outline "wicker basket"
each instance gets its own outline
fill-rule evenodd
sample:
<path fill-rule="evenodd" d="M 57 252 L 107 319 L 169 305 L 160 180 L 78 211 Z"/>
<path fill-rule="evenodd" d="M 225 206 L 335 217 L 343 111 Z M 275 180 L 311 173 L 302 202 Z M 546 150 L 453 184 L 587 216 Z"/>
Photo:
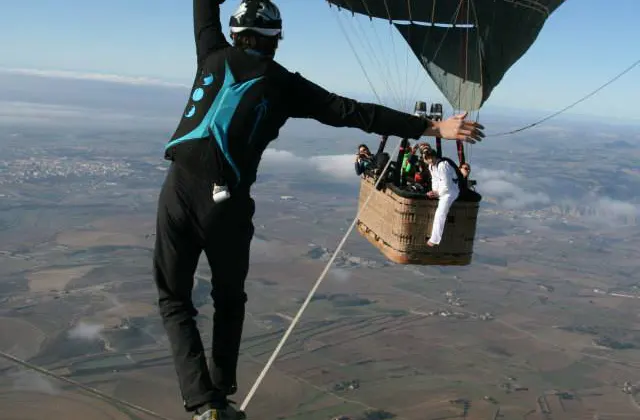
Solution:
<path fill-rule="evenodd" d="M 397 194 L 390 188 L 378 191 L 374 188 L 375 180 L 368 176 L 362 176 L 359 200 L 360 217 L 357 223 L 358 231 L 383 253 L 388 259 L 399 264 L 432 265 L 467 265 L 471 263 L 479 206 L 479 202 L 455 201 L 449 211 L 440 245 L 432 248 L 426 245 L 431 232 L 432 224 L 438 201 L 424 197 L 406 198 Z M 373 191 L 373 195 L 366 206 L 362 211 L 363 205 Z"/>

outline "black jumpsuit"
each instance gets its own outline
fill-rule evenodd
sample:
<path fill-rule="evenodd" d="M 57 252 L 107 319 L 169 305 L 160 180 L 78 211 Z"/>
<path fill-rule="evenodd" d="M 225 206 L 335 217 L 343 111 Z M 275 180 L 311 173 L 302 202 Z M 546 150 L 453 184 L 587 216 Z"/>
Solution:
<path fill-rule="evenodd" d="M 358 128 L 366 132 L 418 139 L 428 126 L 427 120 L 374 104 L 361 103 L 329 92 L 296 73 L 290 72 L 273 60 L 229 45 L 221 30 L 218 0 L 194 0 L 194 26 L 198 67 L 190 97 L 181 120 L 166 149 L 165 158 L 172 161 L 159 196 L 154 261 L 154 276 L 159 296 L 159 308 L 170 343 L 185 409 L 191 411 L 206 403 L 225 404 L 227 391 L 234 386 L 247 297 L 244 288 L 249 266 L 250 245 L 254 231 L 252 220 L 255 208 L 250 192 L 263 151 L 275 139 L 288 118 L 311 118 L 330 126 Z M 212 358 L 208 366 L 202 341 L 194 319 L 197 313 L 191 299 L 194 277 L 199 257 L 204 250 L 211 268 L 212 295 L 214 306 Z M 222 175 L 228 183 L 232 198 L 217 204 L 212 199 L 212 186 Z"/>

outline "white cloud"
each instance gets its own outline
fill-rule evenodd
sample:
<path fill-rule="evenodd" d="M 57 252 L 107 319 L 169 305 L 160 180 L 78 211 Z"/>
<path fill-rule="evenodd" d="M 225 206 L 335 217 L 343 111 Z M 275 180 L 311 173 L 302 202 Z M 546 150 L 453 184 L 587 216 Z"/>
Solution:
<path fill-rule="evenodd" d="M 296 173 L 306 171 L 310 169 L 315 170 L 339 180 L 354 180 L 355 183 L 359 179 L 354 171 L 353 162 L 353 155 L 326 155 L 303 157 L 296 155 L 288 151 L 269 148 L 265 152 L 261 164 L 261 169 L 267 171 L 281 173 Z"/>
<path fill-rule="evenodd" d="M 169 125 L 167 119 L 162 117 L 155 117 L 143 116 L 112 111 L 105 111 L 97 112 L 85 107 L 27 102 L 0 101 L 0 123 L 17 124 L 41 124 L 66 126 L 71 125 L 92 125 L 98 123 L 112 125 L 116 123 L 121 124 L 130 124 L 139 127 L 142 123 L 149 124 Z"/>
<path fill-rule="evenodd" d="M 0 72 L 5 73 L 29 76 L 83 80 L 118 83 L 133 85 L 162 86 L 166 87 L 189 88 L 191 87 L 185 84 L 173 83 L 151 78 L 141 77 L 136 77 L 108 74 L 92 73 L 55 70 L 46 70 L 17 68 L 0 68 Z"/>
<path fill-rule="evenodd" d="M 328 174 L 340 179 L 357 179 L 354 169 L 354 155 L 329 155 L 327 156 L 319 156 L 311 157 L 311 163 L 320 171 Z"/>
<path fill-rule="evenodd" d="M 479 191 L 484 197 L 494 199 L 500 207 L 513 210 L 544 208 L 562 216 L 578 217 L 592 224 L 611 226 L 627 226 L 635 224 L 640 215 L 640 209 L 637 204 L 613 199 L 608 197 L 586 196 L 579 200 L 567 200 L 560 197 L 551 197 L 546 191 L 545 178 L 529 179 L 514 172 L 499 170 L 479 169 L 475 177 L 481 187 Z M 286 173 L 293 174 L 312 170 L 331 177 L 336 180 L 357 183 L 359 179 L 353 169 L 353 156 L 349 154 L 345 155 L 327 155 L 303 157 L 288 151 L 275 149 L 267 149 L 264 155 L 262 171 L 280 174 Z M 341 276 L 337 273 L 333 273 L 336 278 Z"/>
<path fill-rule="evenodd" d="M 44 120 L 62 118 L 76 118 L 85 116 L 88 111 L 81 108 L 76 107 L 48 104 L 21 102 L 14 102 L 0 101 L 0 118 L 3 119 L 5 118 L 13 120 L 18 119 L 40 119 Z"/>
<path fill-rule="evenodd" d="M 607 132 L 599 132 L 595 133 L 592 133 L 592 136 L 597 137 L 608 139 L 617 139 L 622 137 L 621 134 L 617 133 Z"/>
<path fill-rule="evenodd" d="M 289 151 L 270 148 L 264 151 L 262 162 L 263 165 L 286 168 L 294 168 L 297 170 L 303 169 L 307 159 L 296 155 Z"/>
<path fill-rule="evenodd" d="M 483 186 L 481 192 L 484 196 L 495 198 L 503 206 L 510 209 L 521 209 L 538 204 L 546 204 L 550 203 L 550 198 L 546 193 L 533 191 L 525 185 L 524 179 L 517 174 L 499 170 L 479 169 L 476 177 L 479 184 Z"/>
<path fill-rule="evenodd" d="M 598 216 L 606 217 L 610 217 L 615 219 L 620 218 L 632 218 L 638 215 L 640 209 L 637 205 L 632 203 L 614 199 L 607 197 L 600 197 L 593 205 L 593 209 Z"/>
<path fill-rule="evenodd" d="M 68 332 L 69 337 L 73 339 L 87 340 L 90 341 L 101 338 L 100 334 L 104 328 L 104 326 L 99 324 L 93 324 L 81 322 L 73 328 Z"/>
<path fill-rule="evenodd" d="M 553 207 L 553 210 L 564 216 L 569 216 L 582 218 L 596 225 L 612 227 L 631 226 L 635 226 L 640 215 L 640 205 L 629 202 L 618 200 L 608 197 L 601 197 L 593 195 L 589 195 L 578 201 L 572 201 L 564 200 Z"/>

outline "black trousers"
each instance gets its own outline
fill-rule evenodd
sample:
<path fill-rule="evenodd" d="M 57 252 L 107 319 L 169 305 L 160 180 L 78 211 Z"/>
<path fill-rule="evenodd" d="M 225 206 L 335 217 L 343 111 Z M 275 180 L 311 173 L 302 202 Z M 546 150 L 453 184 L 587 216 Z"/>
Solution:
<path fill-rule="evenodd" d="M 244 288 L 246 278 L 248 274 L 250 246 L 254 231 L 252 220 L 255 209 L 255 203 L 248 193 L 233 193 L 229 200 L 217 204 L 212 201 L 212 184 L 191 174 L 184 168 L 172 163 L 160 193 L 158 204 L 155 251 L 154 256 L 154 277 L 159 297 L 159 309 L 170 343 L 185 409 L 191 411 L 206 403 L 224 405 L 228 389 L 236 385 L 236 372 L 247 298 Z M 202 251 L 206 254 L 212 273 L 212 297 L 214 306 L 213 333 L 211 360 L 207 363 L 205 350 L 195 320 L 197 313 L 191 298 L 196 268 Z"/>

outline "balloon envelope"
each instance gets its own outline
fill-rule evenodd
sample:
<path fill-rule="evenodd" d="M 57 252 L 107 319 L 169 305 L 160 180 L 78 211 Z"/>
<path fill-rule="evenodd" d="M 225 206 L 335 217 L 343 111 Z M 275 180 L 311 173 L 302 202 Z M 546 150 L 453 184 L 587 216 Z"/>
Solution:
<path fill-rule="evenodd" d="M 536 39 L 548 17 L 562 4 L 564 0 L 326 0 L 330 3 L 358 14 L 391 21 L 402 36 L 436 85 L 454 108 L 470 111 L 479 109 L 484 103 L 512 65 L 523 56 Z"/>

